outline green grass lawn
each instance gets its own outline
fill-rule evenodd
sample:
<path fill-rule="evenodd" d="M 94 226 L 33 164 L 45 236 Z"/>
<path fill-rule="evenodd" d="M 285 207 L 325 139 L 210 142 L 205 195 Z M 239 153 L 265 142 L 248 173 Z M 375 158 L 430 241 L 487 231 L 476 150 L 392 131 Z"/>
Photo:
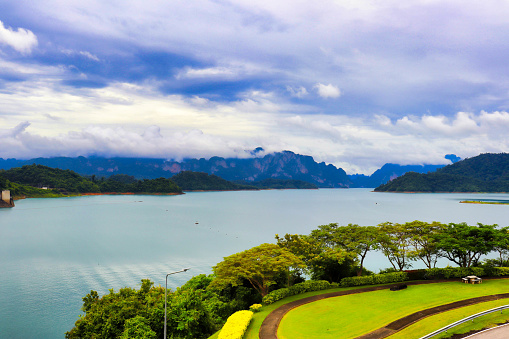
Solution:
<path fill-rule="evenodd" d="M 243 339 L 258 339 L 259 330 L 263 321 L 272 311 L 281 306 L 287 303 L 312 296 L 321 294 L 348 290 L 357 289 L 361 287 L 349 287 L 347 288 L 337 288 L 305 293 L 293 296 L 291 296 L 267 306 L 263 306 L 259 312 L 254 313 L 253 317 Z M 219 331 L 217 332 L 207 339 L 215 339 L 218 337 Z M 362 286 L 362 288 L 370 286 Z"/>
<path fill-rule="evenodd" d="M 491 301 L 461 308 L 445 312 L 432 316 L 426 318 L 416 323 L 411 325 L 389 337 L 389 339 L 408 339 L 419 338 L 455 322 L 474 314 L 500 306 L 509 304 L 509 299 L 500 299 L 502 300 Z M 451 329 L 446 332 L 433 337 L 437 339 L 450 337 L 454 334 L 461 334 L 469 332 L 471 330 L 479 330 L 493 326 L 499 323 L 503 323 L 509 319 L 509 309 L 502 312 L 495 312 L 488 315 L 477 318 L 470 322 L 459 325 Z"/>
<path fill-rule="evenodd" d="M 393 321 L 420 310 L 461 300 L 487 295 L 509 292 L 509 280 L 501 279 L 499 280 L 485 280 L 482 284 L 474 285 L 457 282 L 411 286 L 404 290 L 394 291 L 384 290 L 331 298 L 304 305 L 289 312 L 282 320 L 278 332 L 279 339 L 316 338 L 353 338 L 384 326 Z M 430 331 L 425 327 L 426 334 L 434 330 Z M 505 300 L 509 303 L 509 299 Z"/>

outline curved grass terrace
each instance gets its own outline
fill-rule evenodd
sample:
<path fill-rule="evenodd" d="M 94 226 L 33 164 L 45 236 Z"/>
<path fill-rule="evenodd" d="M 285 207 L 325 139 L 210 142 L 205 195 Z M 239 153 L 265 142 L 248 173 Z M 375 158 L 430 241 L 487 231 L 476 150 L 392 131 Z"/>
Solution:
<path fill-rule="evenodd" d="M 482 284 L 473 285 L 469 284 L 464 284 L 458 281 L 427 283 L 420 285 L 411 285 L 406 289 L 398 291 L 391 291 L 387 288 L 382 290 L 352 294 L 315 301 L 293 309 L 287 313 L 281 321 L 277 333 L 278 339 L 319 338 L 355 338 L 369 333 L 385 326 L 390 323 L 416 312 L 442 305 L 467 299 L 505 293 L 509 292 L 509 279 L 485 279 Z M 470 315 L 502 305 L 509 304 L 509 299 L 499 299 L 459 308 L 428 317 L 411 325 L 392 335 L 388 338 L 419 338 L 446 325 Z M 255 314 L 244 337 L 246 339 L 255 339 L 259 338 L 261 324 L 270 313 L 279 307 L 294 301 L 318 295 L 360 289 L 356 287 L 349 287 L 306 293 L 286 298 L 273 304 L 263 307 L 261 311 Z M 478 330 L 509 320 L 509 311 L 502 314 L 497 313 L 483 317 L 471 324 L 463 324 L 446 335 L 436 336 L 440 339 L 453 333 L 464 333 L 474 330 Z M 216 334 L 209 338 L 218 338 Z"/>
<path fill-rule="evenodd" d="M 385 326 L 390 323 L 413 313 L 434 307 L 466 299 L 509 292 L 509 280 L 503 279 L 487 280 L 482 284 L 474 285 L 457 282 L 451 282 L 410 286 L 406 289 L 399 291 L 391 291 L 387 289 L 326 299 L 301 306 L 288 312 L 282 320 L 278 330 L 278 339 L 310 338 L 354 338 L 369 333 Z M 429 333 L 441 327 L 432 328 L 424 328 L 425 333 Z M 508 304 L 509 300 L 505 300 Z"/>

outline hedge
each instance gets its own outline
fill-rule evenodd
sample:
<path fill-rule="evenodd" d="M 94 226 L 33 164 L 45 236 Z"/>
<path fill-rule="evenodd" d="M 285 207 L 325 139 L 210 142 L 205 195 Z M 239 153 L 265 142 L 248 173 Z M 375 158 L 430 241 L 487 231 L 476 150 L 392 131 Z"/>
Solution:
<path fill-rule="evenodd" d="M 230 316 L 218 335 L 218 339 L 242 339 L 243 336 L 250 322 L 253 315 L 253 311 L 243 310 L 242 311 L 238 311 L 234 313 Z"/>
<path fill-rule="evenodd" d="M 340 287 L 346 287 L 368 285 L 384 284 L 387 283 L 400 282 L 408 280 L 408 274 L 405 272 L 395 272 L 391 273 L 379 274 L 365 276 L 361 276 L 347 277 L 342 279 L 340 283 Z"/>
<path fill-rule="evenodd" d="M 268 305 L 280 300 L 286 297 L 312 291 L 316 291 L 339 287 L 338 283 L 330 283 L 324 280 L 318 280 L 316 281 L 311 280 L 296 284 L 288 288 L 282 288 L 271 292 L 264 297 L 263 296 L 262 303 Z"/>
<path fill-rule="evenodd" d="M 509 267 L 485 267 L 484 270 L 487 276 L 497 277 L 504 276 L 509 276 Z"/>
<path fill-rule="evenodd" d="M 485 271 L 482 267 L 447 267 L 445 268 L 432 268 L 427 270 L 425 274 L 425 279 L 443 279 L 456 278 L 460 278 L 471 275 L 482 276 L 486 276 Z"/>

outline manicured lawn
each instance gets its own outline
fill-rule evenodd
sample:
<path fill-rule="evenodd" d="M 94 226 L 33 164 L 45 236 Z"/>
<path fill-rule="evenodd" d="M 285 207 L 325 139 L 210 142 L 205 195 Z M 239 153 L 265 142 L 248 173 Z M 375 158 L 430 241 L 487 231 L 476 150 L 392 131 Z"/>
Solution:
<path fill-rule="evenodd" d="M 441 328 L 471 315 L 500 306 L 509 304 L 509 299 L 500 299 L 502 300 L 491 301 L 461 308 L 442 313 L 428 317 L 416 323 L 411 325 L 389 337 L 389 339 L 408 339 L 419 338 Z M 493 326 L 498 323 L 502 323 L 509 320 L 509 310 L 505 310 L 501 313 L 495 312 L 485 316 L 477 318 L 472 322 L 465 323 L 451 329 L 447 333 L 443 333 L 434 337 L 436 339 L 449 337 L 454 334 L 460 334 L 469 332 L 471 330 L 479 330 Z"/>
<path fill-rule="evenodd" d="M 474 285 L 457 282 L 411 286 L 404 290 L 396 291 L 383 290 L 326 299 L 301 306 L 289 312 L 281 322 L 278 333 L 279 339 L 316 338 L 353 338 L 372 331 L 400 318 L 420 310 L 461 300 L 487 295 L 509 292 L 509 280 L 501 279 L 499 280 L 485 280 L 482 284 Z M 509 299 L 505 300 L 509 303 Z"/>
<path fill-rule="evenodd" d="M 243 338 L 244 339 L 258 339 L 259 330 L 263 321 L 272 311 L 281 306 L 287 303 L 297 300 L 312 296 L 326 293 L 330 293 L 340 291 L 369 287 L 370 286 L 363 286 L 361 287 L 337 288 L 305 293 L 289 297 L 267 306 L 263 306 L 260 312 L 254 313 L 253 317 L 249 326 Z M 218 337 L 219 331 L 217 332 L 207 339 L 215 339 Z"/>

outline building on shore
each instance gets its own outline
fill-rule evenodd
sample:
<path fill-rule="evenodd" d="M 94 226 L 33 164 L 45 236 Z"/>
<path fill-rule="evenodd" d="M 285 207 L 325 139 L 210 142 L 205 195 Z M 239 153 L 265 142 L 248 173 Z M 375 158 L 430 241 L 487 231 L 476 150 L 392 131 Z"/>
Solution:
<path fill-rule="evenodd" d="M 14 207 L 14 201 L 10 193 L 10 190 L 2 190 L 1 193 L 0 208 L 5 208 Z"/>

